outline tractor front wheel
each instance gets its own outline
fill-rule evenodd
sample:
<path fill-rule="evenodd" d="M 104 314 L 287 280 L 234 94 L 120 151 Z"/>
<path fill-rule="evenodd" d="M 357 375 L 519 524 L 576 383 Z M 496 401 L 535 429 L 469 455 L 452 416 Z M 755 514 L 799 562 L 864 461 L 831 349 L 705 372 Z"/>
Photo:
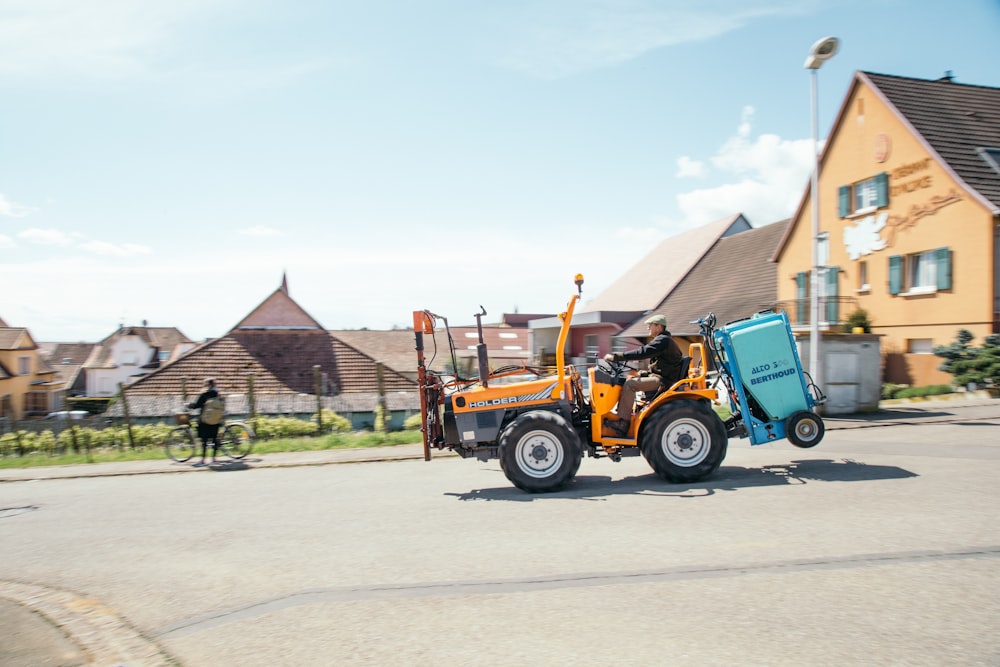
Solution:
<path fill-rule="evenodd" d="M 642 453 L 657 475 L 668 481 L 676 483 L 686 483 L 698 481 L 712 474 L 718 469 L 726 455 L 728 443 L 725 426 L 709 405 L 689 400 L 677 400 L 662 405 L 643 427 L 640 439 L 640 446 Z"/>
<path fill-rule="evenodd" d="M 577 433 L 559 413 L 544 411 L 532 411 L 520 415 L 504 429 L 499 438 L 499 461 L 504 474 L 516 487 L 531 493 L 554 491 L 573 479 L 582 461 L 582 447 Z"/>

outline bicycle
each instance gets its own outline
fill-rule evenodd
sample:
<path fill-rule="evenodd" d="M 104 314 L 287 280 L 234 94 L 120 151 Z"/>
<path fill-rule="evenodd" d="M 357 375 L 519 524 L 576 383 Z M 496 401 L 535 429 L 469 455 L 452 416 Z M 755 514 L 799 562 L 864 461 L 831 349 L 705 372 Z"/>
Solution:
<path fill-rule="evenodd" d="M 168 456 L 175 461 L 183 463 L 191 459 L 194 455 L 200 442 L 192 425 L 190 415 L 186 413 L 177 413 L 174 418 L 179 425 L 171 430 L 165 442 L 165 449 Z M 220 451 L 230 458 L 236 460 L 244 458 L 251 452 L 255 435 L 251 427 L 244 422 L 236 421 L 230 421 L 220 424 L 218 441 Z"/>

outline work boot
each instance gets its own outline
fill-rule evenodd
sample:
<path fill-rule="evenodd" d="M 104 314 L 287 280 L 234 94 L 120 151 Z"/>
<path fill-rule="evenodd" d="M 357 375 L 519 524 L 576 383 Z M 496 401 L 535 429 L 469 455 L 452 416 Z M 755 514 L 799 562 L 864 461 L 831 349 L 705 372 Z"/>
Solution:
<path fill-rule="evenodd" d="M 620 438 L 627 437 L 629 428 L 629 421 L 619 419 L 613 420 L 606 420 L 602 429 L 602 437 Z"/>

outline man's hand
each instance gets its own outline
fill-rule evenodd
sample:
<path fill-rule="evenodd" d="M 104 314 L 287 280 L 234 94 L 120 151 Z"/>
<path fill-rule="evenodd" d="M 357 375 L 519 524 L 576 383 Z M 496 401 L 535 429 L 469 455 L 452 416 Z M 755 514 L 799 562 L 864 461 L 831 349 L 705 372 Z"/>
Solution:
<path fill-rule="evenodd" d="M 624 359 L 620 353 L 609 353 L 604 356 L 605 361 L 612 362 L 617 361 L 621 361 Z"/>

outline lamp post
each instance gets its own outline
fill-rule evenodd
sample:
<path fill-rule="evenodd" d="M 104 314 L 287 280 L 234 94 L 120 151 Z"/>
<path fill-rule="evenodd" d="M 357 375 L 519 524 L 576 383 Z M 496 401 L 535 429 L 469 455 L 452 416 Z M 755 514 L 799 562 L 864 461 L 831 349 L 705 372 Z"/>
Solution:
<path fill-rule="evenodd" d="M 819 350 L 820 345 L 819 324 L 820 309 L 819 304 L 819 241 L 819 183 L 820 157 L 818 145 L 818 100 L 817 87 L 818 71 L 822 64 L 837 53 L 840 41 L 835 37 L 825 37 L 814 43 L 804 65 L 811 72 L 811 93 L 812 131 L 814 162 L 811 185 L 812 245 L 812 269 L 810 281 L 810 324 L 809 371 L 816 386 L 821 387 L 820 359 Z"/>

